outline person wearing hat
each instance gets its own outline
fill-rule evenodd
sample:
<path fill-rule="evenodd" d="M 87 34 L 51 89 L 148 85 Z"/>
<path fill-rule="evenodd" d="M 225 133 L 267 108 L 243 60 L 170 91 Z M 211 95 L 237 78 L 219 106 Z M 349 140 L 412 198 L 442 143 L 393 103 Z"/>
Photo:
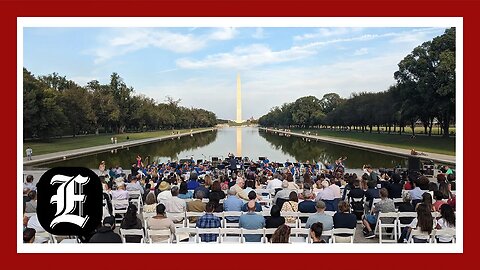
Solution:
<path fill-rule="evenodd" d="M 108 216 L 104 218 L 103 222 L 103 226 L 97 230 L 95 234 L 90 238 L 89 243 L 122 243 L 121 236 L 114 232 L 115 226 L 115 218 L 112 216 Z"/>
<path fill-rule="evenodd" d="M 160 192 L 157 196 L 157 202 L 165 205 L 166 201 L 167 201 L 172 198 L 172 196 L 170 190 L 170 184 L 166 181 L 162 181 L 158 187 L 158 188 Z"/>

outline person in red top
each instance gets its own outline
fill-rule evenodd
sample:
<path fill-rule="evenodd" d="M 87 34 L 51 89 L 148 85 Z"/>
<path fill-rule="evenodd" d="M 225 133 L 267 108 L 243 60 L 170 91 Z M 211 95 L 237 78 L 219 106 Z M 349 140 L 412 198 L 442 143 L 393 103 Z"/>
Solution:
<path fill-rule="evenodd" d="M 444 199 L 442 192 L 438 191 L 434 191 L 434 197 L 436 201 L 433 204 L 433 205 L 437 212 L 440 209 L 441 205 L 446 204 L 446 203 L 447 202 L 443 201 L 443 197 Z"/>

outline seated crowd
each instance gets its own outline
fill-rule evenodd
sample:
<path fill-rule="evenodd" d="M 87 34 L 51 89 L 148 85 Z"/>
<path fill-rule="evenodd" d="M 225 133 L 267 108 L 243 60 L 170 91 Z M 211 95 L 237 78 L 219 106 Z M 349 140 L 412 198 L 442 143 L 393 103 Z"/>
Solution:
<path fill-rule="evenodd" d="M 346 173 L 341 158 L 335 162 L 335 166 L 324 168 L 317 164 L 298 164 L 286 162 L 283 167 L 265 160 L 239 167 L 214 168 L 211 163 L 196 164 L 193 160 L 184 164 L 167 163 L 163 164 L 152 163 L 144 166 L 138 156 L 130 174 L 126 175 L 121 168 L 101 172 L 100 177 L 104 191 L 104 220 L 91 235 L 81 237 L 80 242 L 102 243 L 142 242 L 142 235 L 125 235 L 124 240 L 116 231 L 122 230 L 170 230 L 170 235 L 149 235 L 151 242 L 176 242 L 189 241 L 189 234 L 177 234 L 178 230 L 192 226 L 199 229 L 236 227 L 246 230 L 275 229 L 273 233 L 264 235 L 269 243 L 289 243 L 293 228 L 306 228 L 311 243 L 326 243 L 332 240 L 330 232 L 335 229 L 355 229 L 358 223 L 362 224 L 364 238 L 369 239 L 377 237 L 376 233 L 384 233 L 377 228 L 380 213 L 416 213 L 416 216 L 399 217 L 398 221 L 402 229 L 396 241 L 403 243 L 410 239 L 414 242 L 426 242 L 434 230 L 455 229 L 455 177 L 453 173 L 437 175 L 437 184 L 421 174 L 398 174 L 391 171 L 377 173 L 369 166 L 364 166 L 364 174 Z M 32 183 L 34 178 L 28 175 L 24 188 L 24 243 L 43 242 L 34 236 L 44 230 L 39 224 L 36 215 L 36 188 Z M 218 242 L 219 233 L 202 233 L 200 237 L 201 242 Z M 262 242 L 262 234 L 244 234 L 244 242 Z M 437 236 L 437 242 L 452 242 L 454 237 L 447 235 Z M 382 223 L 394 223 L 395 217 L 381 219 Z M 339 234 L 340 239 L 352 235 L 347 233 Z M 227 216 L 231 212 L 241 212 L 237 215 Z M 388 234 L 397 228 L 386 228 Z M 186 216 L 195 211 L 198 215 Z M 304 212 L 308 215 L 296 215 Z"/>

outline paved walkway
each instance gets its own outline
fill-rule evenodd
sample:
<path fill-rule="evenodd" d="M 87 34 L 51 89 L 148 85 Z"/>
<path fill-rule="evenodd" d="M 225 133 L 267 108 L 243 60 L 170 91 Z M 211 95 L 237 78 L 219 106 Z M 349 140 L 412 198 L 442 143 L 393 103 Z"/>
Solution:
<path fill-rule="evenodd" d="M 274 129 L 266 128 L 259 128 L 267 131 L 276 132 L 287 134 L 300 137 L 307 138 L 340 145 L 345 146 L 371 151 L 387 154 L 409 158 L 410 157 L 417 157 L 423 160 L 432 160 L 443 164 L 452 165 L 456 165 L 456 156 L 433 153 L 424 152 L 428 156 L 414 156 L 410 154 L 410 150 L 406 149 L 375 144 L 371 143 L 367 143 L 347 140 L 330 137 L 310 135 L 292 132 L 288 132 Z"/>
<path fill-rule="evenodd" d="M 25 156 L 23 159 L 23 166 L 30 166 L 40 164 L 47 162 L 60 160 L 75 157 L 87 155 L 94 153 L 102 152 L 129 147 L 150 143 L 167 140 L 174 138 L 192 135 L 194 134 L 206 132 L 214 130 L 213 128 L 209 129 L 201 130 L 196 131 L 160 137 L 156 137 L 152 138 L 135 140 L 130 141 L 116 144 L 109 144 L 91 147 L 84 148 L 65 151 L 52 153 L 37 156 L 33 155 L 32 160 L 28 160 Z"/>

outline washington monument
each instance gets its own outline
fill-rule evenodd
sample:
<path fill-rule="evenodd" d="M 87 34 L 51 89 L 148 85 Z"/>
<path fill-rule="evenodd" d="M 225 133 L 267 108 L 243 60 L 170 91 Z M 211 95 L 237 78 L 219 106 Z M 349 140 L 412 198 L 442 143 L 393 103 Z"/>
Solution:
<path fill-rule="evenodd" d="M 236 103 L 237 108 L 236 109 L 236 123 L 242 123 L 242 109 L 241 90 L 241 84 L 240 75 L 241 74 L 237 73 L 237 82 Z"/>

